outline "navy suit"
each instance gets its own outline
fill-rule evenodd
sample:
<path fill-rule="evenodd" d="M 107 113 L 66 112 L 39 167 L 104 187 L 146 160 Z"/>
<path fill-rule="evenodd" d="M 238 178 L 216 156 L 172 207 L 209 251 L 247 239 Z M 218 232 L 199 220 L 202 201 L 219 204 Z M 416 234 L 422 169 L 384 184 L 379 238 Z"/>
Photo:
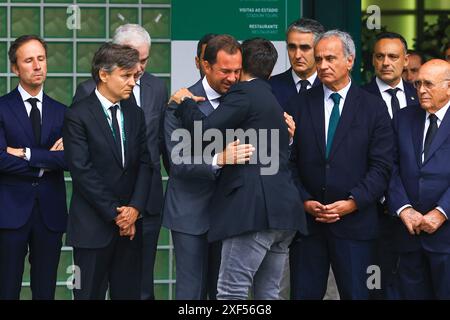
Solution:
<path fill-rule="evenodd" d="M 292 297 L 296 299 L 322 299 L 325 293 L 329 267 L 331 262 L 341 298 L 346 299 L 368 299 L 366 268 L 372 263 L 372 251 L 373 241 L 378 235 L 378 220 L 376 203 L 386 189 L 392 162 L 392 151 L 393 139 L 389 116 L 384 102 L 352 84 L 349 89 L 335 134 L 329 158 L 325 159 L 325 129 L 324 90 L 322 86 L 311 89 L 290 102 L 297 104 L 298 110 L 294 147 L 295 159 L 298 172 L 298 185 L 303 201 L 314 200 L 326 205 L 340 200 L 346 200 L 353 197 L 357 205 L 358 210 L 343 217 L 338 221 L 330 224 L 316 222 L 311 215 L 307 213 L 308 229 L 311 235 L 301 238 L 303 255 L 297 260 L 299 273 L 294 275 L 298 292 L 293 292 Z"/>
<path fill-rule="evenodd" d="M 377 263 L 380 267 L 381 273 L 381 289 L 373 292 L 373 298 L 389 299 L 395 297 L 395 292 L 392 286 L 394 277 L 397 271 L 398 261 L 398 255 L 394 249 L 394 243 L 393 234 L 397 224 L 400 222 L 387 213 L 387 203 L 381 204 L 379 201 L 378 208 L 380 223 L 380 235 L 377 241 Z M 406 98 L 407 105 L 414 105 L 418 103 L 417 90 L 409 83 L 403 80 L 404 91 Z M 374 77 L 371 82 L 363 86 L 362 88 L 371 93 L 381 98 L 382 96 L 375 77 Z"/>
<path fill-rule="evenodd" d="M 292 76 L 292 68 L 289 68 L 287 71 L 271 77 L 269 80 L 269 82 L 272 88 L 273 93 L 277 99 L 283 110 L 289 113 L 286 108 L 289 100 L 298 94 L 297 90 L 296 85 Z M 313 87 L 320 85 L 321 83 L 317 76 L 312 86 Z"/>
<path fill-rule="evenodd" d="M 188 163 L 174 164 L 171 159 L 170 178 L 168 182 L 163 213 L 163 226 L 171 230 L 175 249 L 177 278 L 176 289 L 176 299 L 189 300 L 210 298 L 215 299 L 217 291 L 217 281 L 220 264 L 221 247 L 219 242 L 208 244 L 207 233 L 209 229 L 210 217 L 213 213 L 209 209 L 209 204 L 216 187 L 216 174 L 211 165 L 203 162 L 200 155 L 195 155 L 184 158 L 193 162 L 197 156 L 201 163 L 186 164 Z M 182 128 L 182 122 L 175 116 L 173 108 L 167 108 L 165 119 L 165 139 L 168 153 L 172 154 L 174 148 L 181 142 L 171 140 L 171 136 L 175 130 Z M 206 100 L 198 104 L 199 110 L 207 117 L 215 110 L 209 101 Z M 193 95 L 207 97 L 201 80 L 189 88 Z M 177 155 L 177 160 L 187 155 Z"/>
<path fill-rule="evenodd" d="M 448 214 L 450 213 L 450 113 L 447 111 L 432 142 L 427 158 L 422 162 L 423 139 L 426 113 L 423 109 L 416 105 L 401 110 L 394 118 L 395 146 L 395 159 L 393 171 L 389 186 L 388 199 L 388 205 L 391 213 L 393 214 L 404 205 L 409 204 L 420 213 L 424 214 L 439 206 Z M 427 299 L 431 298 L 450 299 L 450 223 L 446 221 L 432 235 L 422 232 L 418 235 L 413 236 L 409 234 L 403 223 L 397 224 L 395 231 L 395 248 L 400 254 L 400 261 L 396 286 L 400 298 L 409 299 Z"/>
<path fill-rule="evenodd" d="M 142 290 L 141 299 L 148 300 L 154 299 L 153 271 L 161 222 L 160 218 L 163 202 L 163 190 L 162 179 L 160 171 L 160 156 L 162 156 L 164 167 L 169 172 L 168 158 L 165 149 L 163 133 L 163 120 L 164 112 L 168 98 L 167 90 L 164 81 L 156 77 L 149 73 L 145 72 L 140 79 L 140 95 L 141 107 L 144 112 L 147 136 L 147 145 L 150 155 L 153 172 L 148 198 L 147 208 L 144 213 L 143 226 L 143 253 L 142 260 L 143 264 L 142 268 L 143 272 L 142 277 Z M 95 89 L 95 83 L 93 79 L 89 79 L 79 84 L 73 99 L 73 104 L 90 95 Z"/>
<path fill-rule="evenodd" d="M 49 151 L 56 141 L 62 137 L 62 127 L 66 107 L 44 94 L 42 104 L 42 120 L 40 144 L 36 145 L 30 119 L 27 114 L 23 100 L 17 88 L 8 94 L 0 98 L 0 250 L 0 299 L 19 299 L 24 261 L 29 245 L 31 259 L 31 286 L 34 299 L 53 299 L 56 283 L 56 273 L 59 260 L 62 235 L 66 228 L 67 214 L 64 172 L 66 165 L 64 158 L 64 151 Z M 28 161 L 11 155 L 6 152 L 6 147 L 21 148 L 26 147 L 31 149 L 31 159 Z M 40 169 L 47 169 L 40 178 L 39 176 Z"/>

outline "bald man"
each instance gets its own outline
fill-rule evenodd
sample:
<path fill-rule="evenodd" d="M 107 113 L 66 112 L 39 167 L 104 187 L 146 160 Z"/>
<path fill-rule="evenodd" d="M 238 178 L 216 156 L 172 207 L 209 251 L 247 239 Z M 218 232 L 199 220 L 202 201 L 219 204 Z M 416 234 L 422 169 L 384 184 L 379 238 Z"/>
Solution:
<path fill-rule="evenodd" d="M 399 253 L 398 268 L 394 282 L 398 299 L 450 299 L 450 226 L 448 220 L 450 212 L 450 167 L 448 163 L 450 158 L 450 115 L 448 111 L 450 103 L 450 64 L 444 60 L 434 59 L 424 64 L 420 69 L 417 79 L 414 83 L 419 98 L 420 106 L 410 106 L 399 111 L 394 117 L 394 125 L 396 149 L 396 159 L 388 191 L 388 203 L 390 211 L 399 217 L 402 223 L 398 224 L 395 233 L 395 244 Z"/>

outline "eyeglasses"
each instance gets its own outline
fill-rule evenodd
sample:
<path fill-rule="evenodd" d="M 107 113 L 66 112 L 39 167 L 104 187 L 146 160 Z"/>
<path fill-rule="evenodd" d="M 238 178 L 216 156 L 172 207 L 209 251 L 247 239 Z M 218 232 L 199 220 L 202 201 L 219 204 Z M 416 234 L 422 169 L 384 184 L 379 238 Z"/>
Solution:
<path fill-rule="evenodd" d="M 444 80 L 434 83 L 430 81 L 424 80 L 425 81 L 418 80 L 414 81 L 413 84 L 416 89 L 420 89 L 422 86 L 422 85 L 427 89 L 429 90 L 432 89 L 439 83 L 447 81 L 450 81 L 450 79 L 444 79 Z"/>

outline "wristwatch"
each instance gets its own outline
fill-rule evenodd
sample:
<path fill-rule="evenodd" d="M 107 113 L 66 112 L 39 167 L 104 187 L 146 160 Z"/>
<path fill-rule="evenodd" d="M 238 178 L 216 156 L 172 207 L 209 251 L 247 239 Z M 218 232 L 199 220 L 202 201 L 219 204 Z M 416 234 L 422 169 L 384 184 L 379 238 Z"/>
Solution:
<path fill-rule="evenodd" d="M 24 148 L 26 147 L 22 148 L 22 154 L 23 152 L 22 157 L 24 159 L 26 159 L 26 148 Z"/>

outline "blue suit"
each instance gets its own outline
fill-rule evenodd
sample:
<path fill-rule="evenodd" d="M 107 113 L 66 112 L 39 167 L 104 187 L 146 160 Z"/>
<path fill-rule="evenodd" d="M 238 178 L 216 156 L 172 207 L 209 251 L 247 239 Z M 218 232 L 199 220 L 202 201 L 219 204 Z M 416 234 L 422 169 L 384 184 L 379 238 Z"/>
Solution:
<path fill-rule="evenodd" d="M 162 225 L 171 230 L 175 249 L 177 278 L 176 299 L 190 300 L 207 299 L 205 298 L 215 299 L 217 291 L 217 282 L 220 263 L 221 247 L 220 242 L 208 243 L 207 234 L 210 224 L 210 217 L 212 213 L 209 207 L 211 199 L 216 188 L 216 173 L 210 164 L 203 163 L 201 155 L 193 155 L 198 157 L 201 163 L 195 164 L 174 164 L 171 156 L 170 174 L 166 192 Z M 175 130 L 182 128 L 182 122 L 176 117 L 173 109 L 167 108 L 164 120 L 165 141 L 169 155 L 180 141 L 172 141 L 171 136 Z M 198 109 L 207 117 L 215 110 L 208 99 L 198 104 Z M 201 80 L 189 88 L 193 95 L 207 97 Z"/>
<path fill-rule="evenodd" d="M 398 263 L 398 254 L 393 250 L 394 244 L 393 233 L 399 221 L 391 215 L 387 214 L 387 207 L 386 203 L 382 204 L 378 202 L 378 208 L 380 223 L 380 235 L 377 241 L 377 263 L 380 267 L 381 273 L 381 289 L 373 292 L 373 298 L 378 299 L 388 299 L 395 298 L 395 293 L 392 286 Z M 417 91 L 410 83 L 403 81 L 404 90 L 407 105 L 414 105 L 418 103 Z M 374 77 L 371 82 L 363 86 L 362 88 L 371 93 L 381 98 L 382 96 L 375 77 Z"/>
<path fill-rule="evenodd" d="M 450 213 L 450 112 L 446 113 L 433 140 L 427 158 L 422 162 L 423 141 L 426 112 L 418 106 L 411 106 L 400 111 L 394 118 L 394 124 L 396 156 L 388 193 L 388 205 L 391 213 L 393 214 L 404 205 L 409 204 L 420 213 L 425 214 L 439 206 L 448 214 Z M 450 299 L 450 226 L 447 220 L 432 235 L 422 232 L 418 235 L 411 236 L 402 222 L 398 224 L 395 230 L 395 248 L 400 254 L 400 261 L 397 274 L 396 287 L 400 298 L 411 299 L 420 299 L 435 298 Z M 413 263 L 416 268 L 410 268 Z"/>
<path fill-rule="evenodd" d="M 56 270 L 58 266 L 62 234 L 66 230 L 67 214 L 64 174 L 66 167 L 63 151 L 48 151 L 60 137 L 66 107 L 44 94 L 42 104 L 42 121 L 40 145 L 36 145 L 31 123 L 21 96 L 17 88 L 0 99 L 0 254 L 0 299 L 19 299 L 24 259 L 27 252 L 28 240 L 32 259 L 31 284 L 34 299 L 53 299 L 56 282 Z M 21 148 L 30 148 L 32 158 L 28 161 L 11 155 L 6 152 L 6 147 Z M 40 178 L 40 169 L 47 169 Z"/>
<path fill-rule="evenodd" d="M 303 201 L 315 200 L 325 205 L 352 197 L 356 203 L 358 210 L 343 217 L 339 221 L 329 224 L 316 222 L 311 214 L 307 215 L 309 235 L 301 238 L 303 255 L 297 260 L 299 272 L 294 277 L 298 291 L 292 293 L 293 299 L 322 299 L 325 293 L 330 262 L 333 268 L 341 299 L 367 299 L 369 294 L 366 284 L 366 268 L 373 263 L 373 241 L 378 235 L 378 220 L 376 202 L 383 195 L 387 185 L 392 163 L 392 151 L 393 139 L 389 116 L 383 101 L 352 84 L 349 89 L 335 134 L 329 158 L 325 158 L 325 131 L 324 90 L 322 86 L 311 89 L 290 102 L 298 107 L 296 131 L 293 151 L 298 173 L 298 185 Z"/>
<path fill-rule="evenodd" d="M 283 110 L 289 113 L 286 107 L 288 105 L 288 101 L 295 96 L 299 94 L 297 90 L 296 85 L 292 76 L 292 68 L 290 68 L 284 72 L 274 76 L 269 79 L 269 82 L 272 88 L 273 93 L 277 99 Z M 313 87 L 320 85 L 321 83 L 317 76 L 312 86 Z"/>

